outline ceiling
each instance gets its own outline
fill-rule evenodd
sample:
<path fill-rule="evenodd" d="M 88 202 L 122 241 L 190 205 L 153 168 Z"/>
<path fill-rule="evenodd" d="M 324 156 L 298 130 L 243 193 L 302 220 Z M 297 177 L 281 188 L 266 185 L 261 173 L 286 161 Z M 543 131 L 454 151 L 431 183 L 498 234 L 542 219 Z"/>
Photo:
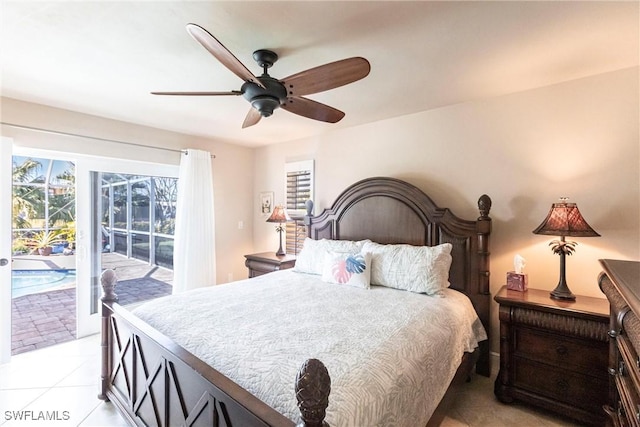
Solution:
<path fill-rule="evenodd" d="M 32 2 L 2 0 L 0 51 L 3 96 L 104 117 L 249 146 L 255 146 L 319 135 L 330 131 L 446 106 L 525 90 L 639 65 L 639 2 L 480 2 L 395 2 L 261 1 L 257 2 L 159 1 L 66 1 Z M 345 118 L 335 125 L 307 119 L 280 109 L 251 128 L 240 128 L 250 105 L 241 97 L 165 97 L 150 95 L 150 91 L 239 91 L 242 82 L 185 32 L 186 23 L 198 23 L 218 38 L 243 64 L 258 76 L 262 72 L 252 58 L 252 51 L 262 48 L 272 49 L 281 57 L 269 72 L 272 77 L 283 77 L 329 62 L 353 56 L 367 57 L 371 65 L 371 74 L 359 82 L 307 97 L 346 112 Z"/>

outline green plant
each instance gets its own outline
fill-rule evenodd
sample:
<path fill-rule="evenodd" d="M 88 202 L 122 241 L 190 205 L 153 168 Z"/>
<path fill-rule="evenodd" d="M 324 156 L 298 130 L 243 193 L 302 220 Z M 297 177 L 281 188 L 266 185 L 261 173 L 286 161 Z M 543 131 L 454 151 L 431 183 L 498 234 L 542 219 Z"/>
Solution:
<path fill-rule="evenodd" d="M 43 165 L 38 161 L 30 158 L 25 160 L 22 164 L 17 164 L 14 160 L 12 171 L 12 182 L 14 183 L 12 193 L 12 206 L 13 228 L 29 228 L 33 226 L 30 220 L 37 216 L 38 207 L 43 203 L 42 194 L 36 187 L 17 185 L 15 183 L 29 183 L 36 182 L 41 176 L 40 171 Z"/>
<path fill-rule="evenodd" d="M 58 243 L 62 243 L 66 242 L 63 230 L 51 230 L 47 231 L 43 230 L 35 233 L 29 237 L 25 238 L 25 244 L 30 247 L 39 249 L 49 247 L 53 245 Z"/>
<path fill-rule="evenodd" d="M 75 222 L 67 222 L 64 229 L 60 230 L 61 234 L 63 234 L 66 240 L 66 241 L 70 243 L 75 241 L 76 239 L 76 231 Z"/>
<path fill-rule="evenodd" d="M 19 239 L 14 239 L 12 242 L 12 253 L 15 254 L 22 254 L 26 253 L 30 250 L 24 241 L 25 240 Z"/>

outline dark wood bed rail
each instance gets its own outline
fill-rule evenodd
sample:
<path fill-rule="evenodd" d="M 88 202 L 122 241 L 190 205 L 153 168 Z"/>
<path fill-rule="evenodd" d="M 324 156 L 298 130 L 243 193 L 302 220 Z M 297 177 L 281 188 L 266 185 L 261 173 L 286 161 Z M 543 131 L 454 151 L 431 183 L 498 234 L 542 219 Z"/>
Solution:
<path fill-rule="evenodd" d="M 119 304 L 116 292 L 117 280 L 114 270 L 105 270 L 101 277 L 102 288 L 101 391 L 98 398 L 112 402 L 130 425 L 183 426 L 260 426 L 293 427 L 294 423 L 251 394 L 240 386 L 136 317 Z M 299 427 L 317 427 L 328 426 L 324 421 L 330 389 L 330 379 L 327 369 L 319 360 L 309 359 L 301 367 L 294 383 L 292 378 L 292 393 L 295 391 L 303 422 Z"/>

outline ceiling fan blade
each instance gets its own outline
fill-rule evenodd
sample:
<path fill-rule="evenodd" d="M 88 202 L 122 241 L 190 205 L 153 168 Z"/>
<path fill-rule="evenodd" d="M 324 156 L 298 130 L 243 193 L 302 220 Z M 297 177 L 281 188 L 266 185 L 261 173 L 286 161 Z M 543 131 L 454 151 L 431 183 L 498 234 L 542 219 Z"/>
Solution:
<path fill-rule="evenodd" d="M 233 96 L 242 95 L 242 91 L 229 91 L 227 92 L 151 92 L 151 94 L 156 95 L 162 95 L 183 96 Z"/>
<path fill-rule="evenodd" d="M 186 27 L 191 36 L 224 65 L 231 71 L 243 80 L 252 82 L 264 88 L 263 84 L 219 41 L 210 33 L 205 29 L 193 23 L 189 23 Z"/>
<path fill-rule="evenodd" d="M 243 123 L 242 126 L 243 129 L 254 125 L 258 123 L 262 117 L 259 111 L 252 107 L 247 114 Z"/>
<path fill-rule="evenodd" d="M 326 64 L 297 73 L 281 80 L 285 86 L 290 96 L 300 96 L 307 95 L 324 91 L 339 87 L 359 80 L 367 76 L 370 71 L 370 64 L 365 58 L 359 57 L 353 57 Z"/>
<path fill-rule="evenodd" d="M 295 96 L 287 98 L 287 102 L 280 107 L 292 113 L 305 117 L 317 120 L 331 123 L 335 123 L 341 120 L 345 115 L 345 113 L 332 107 L 307 98 Z"/>

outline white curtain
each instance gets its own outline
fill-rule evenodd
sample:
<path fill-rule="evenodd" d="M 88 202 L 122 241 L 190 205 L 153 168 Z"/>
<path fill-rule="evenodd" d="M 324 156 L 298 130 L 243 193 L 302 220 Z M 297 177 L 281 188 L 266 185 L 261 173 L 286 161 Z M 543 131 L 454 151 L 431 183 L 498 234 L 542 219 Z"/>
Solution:
<path fill-rule="evenodd" d="M 178 189 L 174 250 L 174 269 L 173 294 L 200 287 L 216 284 L 214 203 L 213 180 L 210 152 L 190 149 L 182 157 L 180 165 Z"/>

